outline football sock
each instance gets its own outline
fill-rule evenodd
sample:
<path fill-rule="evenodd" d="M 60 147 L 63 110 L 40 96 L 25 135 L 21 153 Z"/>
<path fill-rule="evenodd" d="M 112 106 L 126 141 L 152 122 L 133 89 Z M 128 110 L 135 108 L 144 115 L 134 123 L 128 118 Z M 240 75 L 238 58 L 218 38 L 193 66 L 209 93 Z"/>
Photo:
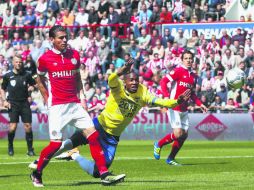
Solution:
<path fill-rule="evenodd" d="M 174 160 L 177 153 L 178 153 L 184 143 L 185 140 L 175 140 L 173 144 L 172 143 L 172 147 L 170 155 L 167 157 L 173 160 L 173 158 Z"/>
<path fill-rule="evenodd" d="M 87 137 L 87 141 L 88 139 L 91 154 L 94 160 L 96 165 L 98 168 L 100 175 L 105 174 L 103 173 L 108 173 L 108 170 L 106 165 L 106 161 L 103 150 L 102 149 L 99 140 L 99 135 L 98 130 L 91 134 L 91 135 Z"/>
<path fill-rule="evenodd" d="M 62 143 L 63 142 L 57 141 L 58 142 L 54 141 L 51 141 L 48 146 L 43 149 L 40 155 L 40 156 L 37 167 L 37 171 L 38 173 L 42 173 L 42 170 L 45 168 L 49 161 L 57 150 L 59 149 Z"/>
<path fill-rule="evenodd" d="M 84 145 L 88 144 L 88 142 L 86 138 L 85 136 L 84 138 L 83 132 L 79 130 L 75 132 L 70 138 L 70 139 L 72 142 L 73 148 L 77 147 L 81 145 L 86 144 Z"/>
<path fill-rule="evenodd" d="M 161 147 L 167 144 L 171 143 L 176 140 L 176 138 L 174 134 L 175 133 L 172 133 L 168 134 L 164 137 L 158 141 L 158 146 Z"/>
<path fill-rule="evenodd" d="M 63 141 L 61 146 L 57 152 L 52 156 L 55 157 L 68 150 L 74 149 L 73 148 L 72 141 L 69 139 L 65 139 L 67 140 Z"/>
<path fill-rule="evenodd" d="M 30 132 L 26 132 L 26 134 L 25 135 L 27 144 L 28 150 L 32 150 L 33 148 L 33 133 L 31 130 Z"/>
<path fill-rule="evenodd" d="M 8 134 L 8 140 L 9 146 L 13 146 L 13 142 L 15 135 L 15 131 L 9 131 Z"/>
<path fill-rule="evenodd" d="M 73 153 L 71 157 L 79 164 L 82 169 L 90 175 L 93 176 L 95 164 L 93 161 L 89 160 L 77 153 Z"/>

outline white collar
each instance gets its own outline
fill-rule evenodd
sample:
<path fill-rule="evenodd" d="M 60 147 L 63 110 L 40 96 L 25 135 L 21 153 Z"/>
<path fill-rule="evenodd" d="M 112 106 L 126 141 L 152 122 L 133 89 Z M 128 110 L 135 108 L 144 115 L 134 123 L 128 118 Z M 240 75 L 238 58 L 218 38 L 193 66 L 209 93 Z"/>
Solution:
<path fill-rule="evenodd" d="M 55 54 L 59 54 L 67 52 L 66 51 L 66 49 L 62 52 L 54 48 L 52 48 L 52 50 Z"/>

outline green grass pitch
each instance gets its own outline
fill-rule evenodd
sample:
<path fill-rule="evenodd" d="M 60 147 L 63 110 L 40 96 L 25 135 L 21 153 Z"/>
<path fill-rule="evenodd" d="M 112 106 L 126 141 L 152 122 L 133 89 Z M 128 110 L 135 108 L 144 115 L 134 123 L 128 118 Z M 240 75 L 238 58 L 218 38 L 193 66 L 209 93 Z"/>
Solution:
<path fill-rule="evenodd" d="M 152 190 L 157 189 L 182 190 L 186 189 L 190 190 L 194 189 L 207 190 L 229 190 L 227 189 L 243 190 L 254 189 L 254 145 L 252 141 L 244 142 L 192 141 L 187 141 L 183 148 L 179 153 L 178 161 L 184 165 L 179 167 L 173 166 L 169 166 L 164 162 L 170 149 L 169 145 L 162 149 L 162 157 L 159 161 L 153 159 L 153 141 L 120 141 L 115 159 L 110 169 L 117 173 L 124 173 L 127 175 L 125 182 L 111 187 L 105 187 L 101 185 L 99 179 L 95 179 L 89 176 L 73 161 L 57 161 L 52 158 L 52 161 L 44 171 L 43 178 L 45 189 L 64 190 L 84 189 L 91 190 L 106 189 L 137 190 L 150 189 Z M 26 145 L 25 141 L 15 140 L 15 156 L 10 158 L 7 154 L 7 140 L 0 140 L 0 190 L 26 190 L 37 189 L 33 187 L 29 177 L 30 172 L 27 165 L 37 157 L 30 157 L 26 156 Z M 47 146 L 48 141 L 35 141 L 34 145 L 37 155 L 46 144 Z M 81 147 L 81 151 L 84 156 L 90 157 L 87 147 Z"/>

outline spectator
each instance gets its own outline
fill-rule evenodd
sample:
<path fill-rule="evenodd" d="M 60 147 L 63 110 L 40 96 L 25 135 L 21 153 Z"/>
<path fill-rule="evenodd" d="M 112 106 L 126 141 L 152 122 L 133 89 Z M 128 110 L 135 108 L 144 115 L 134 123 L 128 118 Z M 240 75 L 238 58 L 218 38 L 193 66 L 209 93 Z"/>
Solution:
<path fill-rule="evenodd" d="M 106 12 L 105 11 L 100 22 L 100 26 L 101 24 L 100 29 L 100 33 L 103 37 L 105 34 L 106 30 L 104 29 L 108 29 L 106 28 L 108 27 L 103 25 L 108 25 L 108 20 L 109 20 Z M 110 36 L 108 33 L 107 31 L 107 36 Z"/>
<path fill-rule="evenodd" d="M 98 73 L 98 77 L 96 81 L 95 82 L 96 88 L 100 88 L 100 90 L 105 91 L 107 90 L 108 86 L 107 81 L 105 81 L 103 76 L 102 73 Z"/>
<path fill-rule="evenodd" d="M 226 103 L 221 100 L 220 96 L 216 95 L 218 96 L 215 96 L 215 98 L 214 102 L 210 105 L 209 109 L 214 112 L 219 113 L 223 110 L 225 109 L 225 107 Z"/>
<path fill-rule="evenodd" d="M 97 57 L 98 53 L 98 45 L 97 47 L 96 43 L 94 39 L 92 41 L 91 39 L 91 44 L 88 48 L 87 46 L 86 53 L 86 54 L 90 51 L 92 51 L 94 55 L 96 55 Z"/>
<path fill-rule="evenodd" d="M 229 98 L 225 107 L 225 110 L 230 111 L 232 111 L 236 109 L 237 107 L 238 109 L 238 105 L 236 101 L 235 102 L 233 98 Z"/>
<path fill-rule="evenodd" d="M 139 49 L 140 47 L 141 53 L 141 59 L 142 59 L 144 54 L 146 54 L 149 48 L 149 47 L 151 40 L 151 36 L 148 34 L 147 33 L 145 29 L 142 29 L 141 32 L 141 37 L 137 38 L 138 44 Z"/>
<path fill-rule="evenodd" d="M 222 32 L 222 37 L 220 39 L 219 43 L 221 48 L 223 48 L 223 46 L 228 45 L 229 45 L 228 49 L 229 47 L 230 49 L 230 43 L 226 44 L 227 39 L 228 41 L 229 39 L 229 43 L 231 40 L 231 37 L 227 34 L 227 30 L 225 29 L 223 29 Z"/>
<path fill-rule="evenodd" d="M 98 52 L 99 63 L 102 69 L 102 73 L 105 74 L 109 63 L 108 59 L 109 53 L 110 52 L 109 49 L 108 45 L 106 44 L 104 40 L 103 39 L 100 43 L 100 47 L 99 47 L 97 52 Z"/>
<path fill-rule="evenodd" d="M 99 61 L 98 57 L 95 55 L 94 54 L 92 51 L 90 51 L 87 53 L 87 57 L 88 57 L 85 63 L 85 64 L 89 71 L 89 75 L 92 82 L 94 82 L 97 74 L 100 70 Z"/>
<path fill-rule="evenodd" d="M 174 5 L 173 14 L 172 12 L 173 16 L 174 22 L 176 21 L 180 21 L 180 17 L 183 13 L 183 8 L 182 1 L 180 0 L 175 0 Z"/>
<path fill-rule="evenodd" d="M 147 8 L 146 4 L 142 4 L 142 9 L 139 13 L 139 21 L 137 25 L 134 25 L 134 35 L 135 37 L 139 37 L 140 35 L 139 29 L 142 28 L 146 29 L 144 28 L 146 28 L 151 16 L 152 16 L 152 11 L 148 9 Z"/>
<path fill-rule="evenodd" d="M 207 70 L 206 72 L 206 76 L 202 81 L 201 91 L 207 91 L 208 86 L 211 87 L 215 84 L 215 80 L 211 75 L 211 70 Z"/>
<path fill-rule="evenodd" d="M 232 35 L 232 39 L 233 43 L 235 40 L 239 41 L 239 44 L 243 46 L 244 46 L 245 42 L 245 39 L 246 33 L 242 28 L 238 27 L 236 31 L 236 33 L 233 37 Z"/>
<path fill-rule="evenodd" d="M 174 36 L 172 36 L 169 29 L 167 27 L 164 31 L 164 34 L 161 40 L 161 42 L 165 49 L 167 46 L 167 42 L 170 41 L 173 43 L 174 41 Z"/>
<path fill-rule="evenodd" d="M 240 47 L 239 50 L 238 55 L 235 56 L 236 67 L 239 67 L 240 63 L 246 59 L 244 48 L 245 47 Z"/>
<path fill-rule="evenodd" d="M 67 9 L 64 10 L 63 21 L 63 25 L 66 26 L 73 26 L 74 25 L 75 17 L 72 13 L 69 13 L 71 12 Z"/>
<path fill-rule="evenodd" d="M 108 20 L 108 24 L 111 25 L 107 27 L 108 32 L 108 36 L 111 36 L 112 29 L 115 30 L 116 30 L 116 27 L 114 25 L 119 23 L 119 17 L 118 13 L 114 10 L 114 6 L 110 5 L 109 7 Z"/>
<path fill-rule="evenodd" d="M 91 100 L 95 92 L 95 89 L 91 86 L 89 82 L 86 82 L 84 85 L 84 90 L 83 88 L 84 92 L 85 100 L 88 102 Z"/>
<path fill-rule="evenodd" d="M 40 56 L 41 55 L 44 53 L 44 49 L 42 47 L 42 42 L 41 40 L 37 40 L 36 39 L 35 44 L 31 51 L 31 56 L 33 60 L 33 61 L 37 62 L 37 60 Z"/>
<path fill-rule="evenodd" d="M 246 108 L 248 109 L 249 107 L 251 92 L 247 87 L 247 86 L 245 83 L 241 88 L 238 93 L 240 94 L 237 97 L 236 102 L 240 105 L 238 106 L 242 108 Z"/>
<path fill-rule="evenodd" d="M 224 71 L 219 70 L 217 73 L 215 82 L 213 86 L 213 90 L 214 88 L 217 93 L 221 91 L 221 84 L 223 83 L 225 86 L 226 82 L 225 78 L 223 72 Z"/>
<path fill-rule="evenodd" d="M 179 47 L 185 48 L 187 44 L 187 40 L 184 36 L 183 30 L 184 29 L 180 28 L 178 30 L 178 35 L 176 36 L 174 41 L 178 43 L 177 44 L 179 45 Z"/>
<path fill-rule="evenodd" d="M 130 42 L 130 46 L 127 52 L 128 52 L 133 59 L 139 62 L 140 62 L 140 50 L 137 45 L 135 40 L 131 40 Z"/>
<path fill-rule="evenodd" d="M 88 20 L 89 16 L 88 13 L 86 13 L 83 7 L 81 7 L 75 18 L 75 25 L 81 26 L 80 27 L 81 30 L 85 30 L 87 27 L 85 26 L 89 24 Z"/>
<path fill-rule="evenodd" d="M 201 95 L 204 95 L 206 98 L 207 104 L 209 107 L 214 100 L 216 95 L 216 93 L 212 87 L 212 85 L 208 83 L 208 85 L 207 85 L 205 90 L 203 91 L 201 91 Z"/>
<path fill-rule="evenodd" d="M 173 21 L 172 13 L 169 11 L 168 10 L 166 6 L 163 6 L 161 9 L 160 18 L 160 22 L 165 23 L 172 23 Z"/>
<path fill-rule="evenodd" d="M 118 56 L 118 54 L 113 53 L 112 56 L 112 64 L 114 65 L 115 69 L 119 69 L 120 68 L 124 65 L 125 61 L 121 58 Z"/>
<path fill-rule="evenodd" d="M 164 48 L 161 44 L 161 41 L 158 39 L 157 38 L 155 46 L 152 50 L 153 55 L 156 54 L 158 54 L 159 58 L 162 59 L 164 58 L 165 52 Z"/>
<path fill-rule="evenodd" d="M 225 51 L 225 55 L 222 56 L 222 60 L 221 62 L 223 66 L 225 69 L 225 76 L 228 72 L 228 71 L 236 66 L 235 57 L 234 53 L 233 55 L 230 49 L 228 49 Z"/>
<path fill-rule="evenodd" d="M 15 17 L 11 12 L 11 9 L 9 8 L 7 8 L 4 17 L 3 15 L 2 27 L 12 27 L 14 25 Z M 7 35 L 12 35 L 12 34 L 11 30 L 7 29 Z"/>
<path fill-rule="evenodd" d="M 199 39 L 198 35 L 198 31 L 195 29 L 193 29 L 192 32 L 192 37 L 187 40 L 187 49 L 195 49 L 195 46 L 198 45 Z"/>
<path fill-rule="evenodd" d="M 35 8 L 35 12 L 43 14 L 46 12 L 47 6 L 47 1 L 45 0 L 38 0 L 37 4 Z"/>
<path fill-rule="evenodd" d="M 39 13 L 37 15 L 35 26 L 38 27 L 39 27 L 39 28 L 35 28 L 34 31 L 34 36 L 35 36 L 38 34 L 42 40 L 43 38 L 43 30 L 45 29 L 40 27 L 42 27 L 46 25 L 47 18 L 43 15 L 45 14 Z"/>
<path fill-rule="evenodd" d="M 112 33 L 109 43 L 110 52 L 114 54 L 117 54 L 119 56 L 121 55 L 122 49 L 121 44 L 121 40 L 117 37 L 117 33 L 116 31 L 112 31 Z"/>
<path fill-rule="evenodd" d="M 119 15 L 119 24 L 124 24 L 129 25 L 131 22 L 131 16 L 129 12 L 125 10 L 127 9 L 125 8 L 127 7 L 123 6 L 121 7 L 121 11 Z M 124 27 L 119 26 L 119 33 L 120 35 L 124 34 Z"/>
<path fill-rule="evenodd" d="M 98 9 L 98 14 L 99 18 L 103 18 L 102 17 L 105 11 L 106 12 L 107 12 L 108 15 L 110 3 L 106 0 L 100 0 L 99 6 Z"/>
<path fill-rule="evenodd" d="M 226 85 L 223 83 L 220 84 L 221 89 L 218 93 L 217 91 L 217 94 L 221 99 L 222 102 L 227 102 L 228 97 L 227 94 L 228 93 L 227 90 Z"/>
<path fill-rule="evenodd" d="M 254 59 L 254 54 L 253 49 L 250 49 L 247 53 L 247 55 L 244 61 L 247 68 L 251 67 L 251 63 Z"/>
<path fill-rule="evenodd" d="M 225 44 L 222 48 L 222 52 L 221 50 L 223 56 L 224 53 L 225 55 L 225 52 L 228 48 L 231 52 L 235 52 L 236 51 L 235 47 L 231 44 L 231 39 L 230 38 L 226 38 L 225 40 Z"/>
<path fill-rule="evenodd" d="M 115 72 L 116 71 L 115 68 L 114 64 L 112 63 L 110 64 L 109 65 L 109 69 L 107 69 L 106 74 L 107 75 L 109 75 Z"/>
<path fill-rule="evenodd" d="M 105 91 L 100 87 L 102 86 L 97 85 L 99 86 L 96 86 L 95 92 L 94 96 L 96 96 L 98 100 L 102 102 L 104 105 L 106 102 L 106 94 L 102 91 Z M 108 83 L 104 80 L 103 79 L 103 75 L 101 73 L 100 77 L 102 77 L 101 81 L 102 80 L 106 83 Z"/>
<path fill-rule="evenodd" d="M 20 0 L 15 0 L 14 2 L 13 13 L 15 16 L 18 15 L 20 11 L 23 13 L 25 13 L 25 9 L 26 9 L 25 5 L 21 4 L 23 3 L 18 1 Z"/>
<path fill-rule="evenodd" d="M 97 11 L 99 7 L 99 1 L 97 0 L 89 0 L 86 6 L 86 10 L 88 11 L 92 8 L 90 7 L 94 7 L 95 11 Z"/>

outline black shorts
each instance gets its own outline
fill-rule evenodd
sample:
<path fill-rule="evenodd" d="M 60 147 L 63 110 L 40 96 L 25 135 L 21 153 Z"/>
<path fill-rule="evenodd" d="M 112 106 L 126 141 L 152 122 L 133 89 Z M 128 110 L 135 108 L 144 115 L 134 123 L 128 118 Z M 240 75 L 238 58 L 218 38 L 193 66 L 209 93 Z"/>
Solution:
<path fill-rule="evenodd" d="M 10 108 L 9 113 L 10 123 L 18 123 L 19 121 L 19 116 L 21 116 L 21 119 L 23 123 L 31 123 L 32 121 L 32 113 L 30 107 L 29 102 L 25 101 L 19 102 L 12 102 L 14 101 L 10 102 L 11 106 L 11 110 Z"/>

